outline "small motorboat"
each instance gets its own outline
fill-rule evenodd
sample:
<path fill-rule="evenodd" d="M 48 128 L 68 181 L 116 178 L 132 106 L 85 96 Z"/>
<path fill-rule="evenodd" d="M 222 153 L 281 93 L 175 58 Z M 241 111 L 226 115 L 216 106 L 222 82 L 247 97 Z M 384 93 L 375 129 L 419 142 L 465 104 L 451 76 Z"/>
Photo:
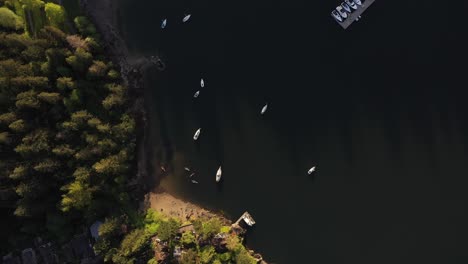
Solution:
<path fill-rule="evenodd" d="M 337 7 L 336 8 L 336 9 L 342 18 L 345 19 L 348 17 L 348 13 L 342 8 L 344 7 L 339 6 Z"/>
<path fill-rule="evenodd" d="M 359 0 L 353 0 L 357 5 L 361 6 L 363 1 Z"/>
<path fill-rule="evenodd" d="M 345 3 L 349 5 L 352 9 L 356 10 L 357 9 L 357 5 L 356 5 L 355 1 L 351 0 L 344 0 Z"/>
<path fill-rule="evenodd" d="M 164 19 L 161 24 L 161 28 L 164 29 L 167 25 L 167 19 Z"/>
<path fill-rule="evenodd" d="M 341 5 L 341 6 L 346 12 L 351 13 L 352 11 L 351 7 L 346 3 L 344 1 Z"/>
<path fill-rule="evenodd" d="M 191 180 L 191 183 L 196 184 L 198 184 L 198 181 L 194 180 Z"/>
<path fill-rule="evenodd" d="M 336 20 L 339 22 L 343 22 L 343 20 L 338 12 L 339 11 L 333 10 L 331 13 L 331 14 L 334 18 Z"/>
<path fill-rule="evenodd" d="M 315 173 L 316 167 L 316 166 L 314 166 L 308 170 L 308 174 L 311 175 L 314 171 Z"/>
<path fill-rule="evenodd" d="M 187 16 L 186 14 L 182 20 L 183 23 L 187 22 L 190 18 L 191 16 L 191 14 L 187 14 Z"/>
<path fill-rule="evenodd" d="M 220 166 L 217 171 L 216 176 L 216 182 L 220 182 L 222 174 L 222 170 L 221 166 Z"/>
<path fill-rule="evenodd" d="M 261 110 L 261 115 L 262 115 L 266 112 L 268 107 L 268 103 L 266 104 L 265 104 Z"/>
<path fill-rule="evenodd" d="M 199 128 L 195 133 L 193 137 L 193 141 L 194 139 L 196 141 L 198 138 L 201 132 L 201 128 Z"/>
<path fill-rule="evenodd" d="M 201 78 L 200 83 L 201 88 L 203 88 L 205 85 L 204 80 L 205 79 Z"/>
<path fill-rule="evenodd" d="M 199 96 L 200 92 L 201 91 L 197 91 L 194 95 L 193 97 L 196 98 Z"/>
<path fill-rule="evenodd" d="M 192 172 L 189 176 L 189 178 L 193 177 L 195 174 L 195 172 Z"/>
<path fill-rule="evenodd" d="M 185 171 L 190 172 L 191 171 L 190 168 L 186 167 L 184 167 L 184 169 Z"/>

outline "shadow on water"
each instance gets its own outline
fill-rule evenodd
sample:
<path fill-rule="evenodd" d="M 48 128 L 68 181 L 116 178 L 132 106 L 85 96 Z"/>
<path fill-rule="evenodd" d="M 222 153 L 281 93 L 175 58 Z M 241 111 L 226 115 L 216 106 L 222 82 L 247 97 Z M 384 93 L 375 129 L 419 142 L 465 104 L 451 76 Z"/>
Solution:
<path fill-rule="evenodd" d="M 174 172 L 167 178 L 184 198 L 216 210 L 222 210 L 235 219 L 247 209 L 258 223 L 248 237 L 248 245 L 264 254 L 267 260 L 278 263 L 467 263 L 468 216 L 464 206 L 468 203 L 467 185 L 468 109 L 465 82 L 465 49 L 463 16 L 452 16 L 452 7 L 433 0 L 424 3 L 406 2 L 395 7 L 394 2 L 378 1 L 369 8 L 362 20 L 344 31 L 330 19 L 329 11 L 339 2 L 327 1 L 285 1 L 223 2 L 208 0 L 203 2 L 122 0 L 125 4 L 123 22 L 128 41 L 134 52 L 150 55 L 163 51 L 168 64 L 166 71 L 149 76 L 148 83 L 152 94 L 147 99 L 151 122 L 152 161 L 169 163 Z M 190 184 L 182 172 L 184 166 L 193 166 L 200 184 Z M 192 20 L 185 25 L 178 21 L 184 12 L 192 12 Z M 215 184 L 215 171 L 222 164 L 223 182 Z M 201 126 L 203 131 L 199 141 L 194 145 L 193 132 Z M 164 17 L 169 18 L 167 30 L 161 31 L 157 26 Z M 416 14 L 438 14 L 440 19 L 420 19 Z M 259 113 L 266 101 L 270 104 L 263 117 Z M 307 170 L 316 164 L 316 174 L 307 175 Z M 206 87 L 200 89 L 199 82 L 202 76 L 206 81 Z M 192 96 L 199 88 L 201 92 L 196 101 Z M 194 4 L 187 10 L 187 3 Z"/>

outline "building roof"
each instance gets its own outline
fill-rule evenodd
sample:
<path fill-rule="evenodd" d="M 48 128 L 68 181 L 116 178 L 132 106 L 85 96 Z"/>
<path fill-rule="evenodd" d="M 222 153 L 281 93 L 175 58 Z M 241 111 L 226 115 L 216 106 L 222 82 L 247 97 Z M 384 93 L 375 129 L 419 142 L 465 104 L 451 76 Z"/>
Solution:
<path fill-rule="evenodd" d="M 89 228 L 92 238 L 93 237 L 96 241 L 99 237 L 99 228 L 102 224 L 102 222 L 100 221 L 95 221 Z"/>

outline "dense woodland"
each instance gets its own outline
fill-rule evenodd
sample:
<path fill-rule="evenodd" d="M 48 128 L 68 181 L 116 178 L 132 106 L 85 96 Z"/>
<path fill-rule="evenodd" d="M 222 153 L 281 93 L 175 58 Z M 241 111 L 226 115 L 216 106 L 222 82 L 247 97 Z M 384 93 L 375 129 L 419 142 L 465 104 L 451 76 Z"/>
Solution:
<path fill-rule="evenodd" d="M 126 188 L 134 158 L 135 140 L 135 121 L 128 111 L 127 88 L 122 85 L 118 70 L 103 54 L 100 38 L 94 26 L 84 17 L 69 19 L 63 7 L 53 3 L 45 3 L 39 0 L 0 1 L 0 146 L 1 150 L 0 189 L 14 188 L 18 198 L 14 214 L 21 221 L 22 227 L 10 242 L 13 246 L 20 241 L 39 234 L 49 239 L 64 241 L 77 232 L 76 228 L 108 215 L 125 213 L 130 207 Z"/>
<path fill-rule="evenodd" d="M 135 120 L 129 111 L 130 105 L 127 88 L 122 82 L 118 68 L 106 57 L 100 37 L 92 23 L 84 16 L 70 17 L 63 6 L 42 0 L 0 0 L 0 190 L 14 190 L 16 197 L 14 216 L 20 227 L 8 238 L 9 250 L 19 249 L 37 236 L 60 245 L 98 219 L 104 221 L 99 230 L 100 238 L 94 246 L 95 251 L 109 263 L 220 263 L 252 264 L 257 263 L 242 244 L 242 238 L 235 234 L 218 219 L 194 220 L 193 230 L 180 232 L 179 228 L 183 223 L 150 210 L 139 214 L 126 186 L 135 173 Z M 173 253 L 177 247 L 182 253 L 177 259 Z"/>

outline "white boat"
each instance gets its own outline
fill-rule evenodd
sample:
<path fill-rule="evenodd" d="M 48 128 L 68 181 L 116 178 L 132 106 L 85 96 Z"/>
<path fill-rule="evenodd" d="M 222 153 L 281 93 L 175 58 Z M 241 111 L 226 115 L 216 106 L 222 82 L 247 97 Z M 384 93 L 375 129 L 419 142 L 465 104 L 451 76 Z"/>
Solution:
<path fill-rule="evenodd" d="M 361 6 L 362 5 L 362 1 L 360 0 L 353 0 L 357 5 Z"/>
<path fill-rule="evenodd" d="M 331 13 L 331 14 L 334 18 L 336 20 L 339 22 L 343 22 L 343 20 L 340 15 L 336 10 L 333 10 Z"/>
<path fill-rule="evenodd" d="M 196 141 L 198 138 L 201 132 L 201 128 L 199 128 L 195 133 L 193 137 L 193 141 L 194 139 Z"/>
<path fill-rule="evenodd" d="M 191 171 L 190 168 L 186 167 L 184 167 L 184 169 L 185 171 L 190 172 Z"/>
<path fill-rule="evenodd" d="M 194 95 L 193 97 L 196 98 L 199 96 L 200 91 L 197 91 Z"/>
<path fill-rule="evenodd" d="M 309 175 L 313 173 L 314 171 L 315 173 L 316 167 L 317 166 L 314 166 L 308 170 L 308 173 Z"/>
<path fill-rule="evenodd" d="M 200 86 L 203 88 L 205 85 L 203 77 L 200 81 Z"/>
<path fill-rule="evenodd" d="M 167 23 L 167 19 L 164 19 L 161 24 L 161 28 L 164 29 L 166 27 Z"/>
<path fill-rule="evenodd" d="M 350 13 L 352 12 L 351 8 L 347 3 L 343 2 L 341 5 L 341 6 L 346 12 Z"/>
<path fill-rule="evenodd" d="M 198 184 L 198 181 L 194 180 L 192 180 L 190 181 L 194 184 Z"/>
<path fill-rule="evenodd" d="M 186 14 L 182 20 L 183 23 L 187 22 L 190 18 L 191 16 L 191 14 L 187 14 L 187 16 Z"/>
<path fill-rule="evenodd" d="M 342 8 L 344 7 L 339 6 L 337 7 L 336 8 L 336 9 L 342 18 L 346 19 L 348 16 L 347 12 Z"/>
<path fill-rule="evenodd" d="M 265 105 L 264 105 L 261 111 L 261 115 L 262 115 L 266 112 L 268 107 L 268 103 Z"/>
<path fill-rule="evenodd" d="M 356 10 L 357 9 L 357 5 L 356 5 L 355 1 L 351 0 L 344 0 L 345 3 L 348 4 L 351 8 Z"/>
<path fill-rule="evenodd" d="M 190 174 L 189 177 L 190 178 L 194 176 L 195 174 L 195 172 L 194 172 Z"/>
<path fill-rule="evenodd" d="M 220 166 L 217 171 L 216 176 L 216 182 L 219 182 L 221 179 L 222 174 L 222 170 L 221 166 Z"/>

